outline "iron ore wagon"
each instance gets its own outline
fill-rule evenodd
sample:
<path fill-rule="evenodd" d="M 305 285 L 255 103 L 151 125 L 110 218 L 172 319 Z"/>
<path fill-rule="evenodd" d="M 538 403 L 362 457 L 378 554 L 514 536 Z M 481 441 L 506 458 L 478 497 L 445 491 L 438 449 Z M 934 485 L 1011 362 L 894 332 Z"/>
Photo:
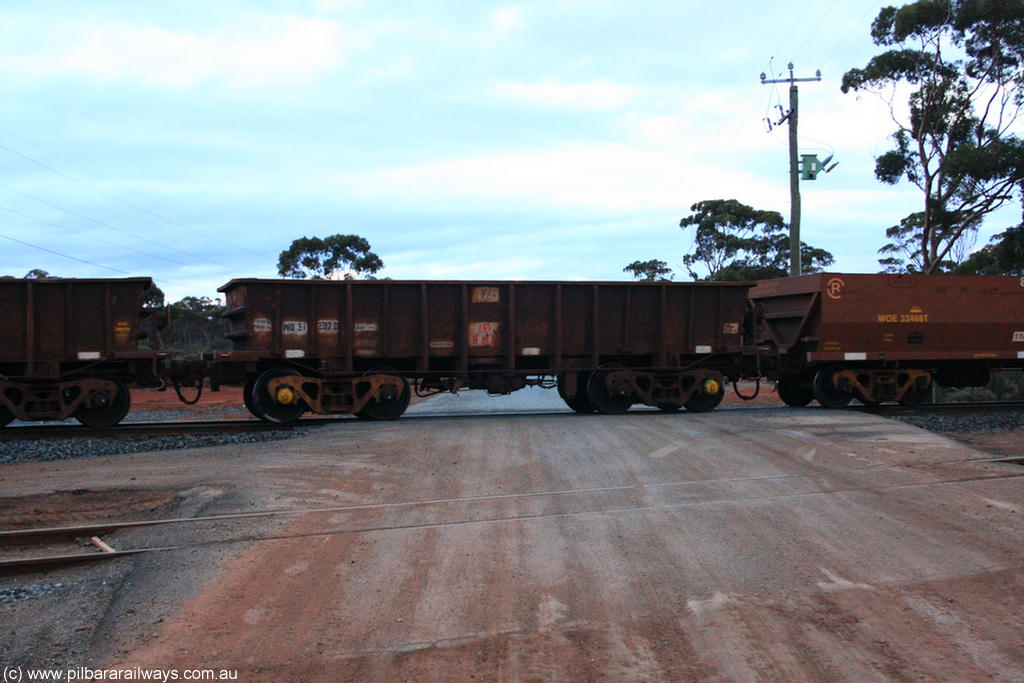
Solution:
<path fill-rule="evenodd" d="M 87 426 L 106 427 L 119 423 L 130 407 L 129 382 L 156 385 L 157 353 L 138 349 L 139 340 L 146 337 L 139 324 L 148 313 L 142 306 L 144 293 L 153 284 L 150 278 L 104 279 L 24 279 L 2 278 L 0 282 L 0 428 L 13 420 L 62 420 L 72 416 Z"/>
<path fill-rule="evenodd" d="M 992 370 L 1024 367 L 1024 278 L 1001 276 L 858 274 L 821 273 L 759 282 L 749 292 L 759 341 L 755 352 L 766 375 L 777 380 L 780 399 L 792 406 L 804 406 L 814 399 L 826 407 L 844 407 L 853 397 L 863 402 L 897 401 L 916 406 L 925 400 L 933 382 L 943 386 L 980 386 L 987 383 Z"/>
<path fill-rule="evenodd" d="M 463 389 L 482 389 L 502 395 L 529 385 L 556 386 L 565 403 L 578 412 L 623 413 L 636 402 L 666 410 L 711 411 L 722 399 L 725 379 L 741 375 L 742 339 L 749 283 L 444 282 L 371 280 L 323 281 L 235 279 L 219 289 L 225 294 L 233 351 L 218 354 L 218 382 L 245 381 L 245 402 L 252 413 L 270 422 L 291 422 L 308 410 L 318 413 L 352 413 L 369 419 L 393 419 L 404 413 L 413 391 L 421 395 Z"/>

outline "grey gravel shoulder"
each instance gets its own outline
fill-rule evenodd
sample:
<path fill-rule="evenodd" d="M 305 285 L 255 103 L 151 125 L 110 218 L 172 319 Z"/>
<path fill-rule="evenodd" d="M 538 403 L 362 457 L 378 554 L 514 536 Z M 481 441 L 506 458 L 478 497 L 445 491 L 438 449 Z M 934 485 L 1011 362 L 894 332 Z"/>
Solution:
<path fill-rule="evenodd" d="M 13 463 L 35 461 L 50 461 L 90 457 L 97 457 L 155 451 L 176 450 L 285 440 L 301 436 L 305 432 L 293 431 L 260 431 L 247 433 L 205 434 L 188 434 L 161 436 L 123 436 L 99 438 L 70 438 L 21 439 L 0 442 L 0 463 Z"/>
<path fill-rule="evenodd" d="M 988 412 L 980 411 L 975 413 L 935 414 L 924 413 L 896 416 L 895 419 L 933 432 L 948 433 L 1001 430 L 1024 429 L 1024 412 Z"/>

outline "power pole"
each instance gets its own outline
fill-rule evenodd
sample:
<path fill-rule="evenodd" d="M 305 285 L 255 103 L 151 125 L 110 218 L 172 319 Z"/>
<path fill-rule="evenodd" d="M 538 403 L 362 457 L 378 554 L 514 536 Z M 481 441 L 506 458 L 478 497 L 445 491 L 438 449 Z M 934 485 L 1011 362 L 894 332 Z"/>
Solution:
<path fill-rule="evenodd" d="M 800 82 L 821 81 L 821 70 L 816 70 L 816 76 L 812 78 L 794 78 L 793 63 L 788 63 L 789 77 L 781 79 L 766 79 L 766 74 L 762 72 L 760 76 L 762 84 L 790 83 L 790 110 L 784 114 L 775 125 L 779 125 L 788 120 L 789 132 L 790 179 L 791 207 L 790 234 L 790 276 L 797 276 L 801 274 L 800 229 L 801 203 L 800 205 L 798 148 L 797 137 L 798 115 L 798 91 L 796 83 Z M 769 130 L 772 125 L 769 121 Z"/>

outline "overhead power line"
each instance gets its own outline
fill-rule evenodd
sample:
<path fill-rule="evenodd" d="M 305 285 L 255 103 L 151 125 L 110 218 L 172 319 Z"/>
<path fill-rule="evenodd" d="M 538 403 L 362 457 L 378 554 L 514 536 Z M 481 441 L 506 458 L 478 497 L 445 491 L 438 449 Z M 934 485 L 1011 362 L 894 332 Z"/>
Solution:
<path fill-rule="evenodd" d="M 89 222 L 109 230 L 141 240 L 162 248 L 171 250 L 195 259 L 207 260 L 203 257 L 174 247 L 127 230 L 122 229 L 105 222 L 94 219 L 88 216 L 9 186 L 0 183 L 0 188 L 8 191 Z M 151 254 L 137 250 L 148 255 L 182 265 L 189 265 L 189 264 L 162 256 Z M 36 220 L 41 220 L 31 216 L 27 216 Z M 217 265 L 224 265 L 214 262 L 208 261 Z"/>
<path fill-rule="evenodd" d="M 772 54 L 772 57 L 779 56 L 782 48 L 783 48 L 807 14 L 811 7 L 815 4 L 816 0 L 810 0 L 799 17 L 791 26 L 786 35 Z"/>
<path fill-rule="evenodd" d="M 0 131 L 9 136 L 16 138 L 24 143 L 41 151 L 61 161 L 86 173 L 96 175 L 93 171 L 82 164 L 19 134 L 4 126 L 0 126 Z M 176 211 L 192 222 L 211 227 L 203 221 L 180 210 L 168 206 L 148 196 L 148 201 L 161 207 L 172 211 Z M 240 245 L 232 245 L 240 250 L 255 255 L 265 257 L 275 256 L 269 253 L 266 254 L 250 250 Z"/>
<path fill-rule="evenodd" d="M 844 45 L 856 29 L 862 27 L 865 18 L 871 13 L 877 9 L 873 6 L 869 6 L 868 8 L 857 21 L 851 24 L 849 29 L 845 35 L 833 48 L 826 58 L 822 61 L 822 66 L 826 65 L 840 48 Z"/>
<path fill-rule="evenodd" d="M 831 13 L 839 4 L 839 0 L 835 0 L 829 7 L 819 20 L 812 30 L 810 30 L 802 43 L 793 54 L 794 58 L 800 57 L 803 50 L 814 36 L 816 35 L 819 29 Z"/>
<path fill-rule="evenodd" d="M 87 182 L 1 143 L 0 148 L 5 150 L 12 154 L 41 167 L 64 178 L 89 189 L 96 193 L 130 207 L 144 214 L 173 226 L 208 239 L 254 255 L 265 257 L 266 255 L 251 250 L 229 241 L 217 238 L 205 231 L 195 229 L 149 210 L 133 202 L 105 191 Z M 223 267 L 229 267 L 220 263 Z"/>
<path fill-rule="evenodd" d="M 24 241 L 5 234 L 0 234 L 0 236 L 11 241 L 36 249 L 40 251 L 85 264 L 113 272 L 133 277 L 139 276 L 139 273 L 132 273 L 111 267 L 54 250 Z M 190 284 L 175 280 L 171 280 L 166 278 L 161 278 L 161 281 L 185 287 L 191 286 Z"/>
<path fill-rule="evenodd" d="M 113 272 L 129 276 L 132 276 L 132 273 L 100 264 L 84 259 L 72 256 L 15 238 L 0 232 L 0 237 L 37 250 L 85 264 Z"/>
<path fill-rule="evenodd" d="M 140 254 L 149 257 L 169 262 L 174 264 L 187 266 L 188 264 L 158 255 L 139 250 L 111 240 L 107 240 L 93 235 L 86 235 L 82 232 L 41 218 L 12 209 L 8 207 L 0 206 L 0 210 L 46 225 L 75 234 L 86 236 L 89 240 L 109 245 Z"/>

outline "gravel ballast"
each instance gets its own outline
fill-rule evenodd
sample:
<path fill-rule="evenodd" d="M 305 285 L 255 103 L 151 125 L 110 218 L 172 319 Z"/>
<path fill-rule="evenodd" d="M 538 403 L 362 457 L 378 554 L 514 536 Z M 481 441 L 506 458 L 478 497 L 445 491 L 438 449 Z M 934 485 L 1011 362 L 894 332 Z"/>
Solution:
<path fill-rule="evenodd" d="M 160 436 L 132 437 L 19 439 L 0 442 L 0 463 L 11 463 L 35 461 L 51 461 L 78 458 L 108 456 L 143 452 L 186 449 L 284 440 L 299 436 L 303 432 L 291 431 L 261 431 L 248 433 L 212 434 L 191 434 Z"/>
<path fill-rule="evenodd" d="M 935 413 L 922 413 L 896 416 L 895 419 L 937 433 L 951 433 L 1002 430 L 1024 429 L 1024 413 L 1017 411 L 992 412 L 981 411 L 949 414 Z"/>
<path fill-rule="evenodd" d="M 277 431 L 265 431 L 195 434 L 184 434 L 160 436 L 131 436 L 19 439 L 0 442 L 0 463 L 11 463 L 37 461 L 53 461 L 77 458 L 109 456 L 144 452 L 188 449 L 285 440 L 300 436 L 303 432 L 287 430 Z M 195 412 L 175 406 L 167 409 L 132 410 L 126 417 L 123 423 L 138 423 L 195 419 Z M 211 406 L 204 408 L 204 416 L 208 419 L 237 419 L 239 415 L 238 407 Z M 78 425 L 76 420 L 70 419 L 64 423 Z"/>

